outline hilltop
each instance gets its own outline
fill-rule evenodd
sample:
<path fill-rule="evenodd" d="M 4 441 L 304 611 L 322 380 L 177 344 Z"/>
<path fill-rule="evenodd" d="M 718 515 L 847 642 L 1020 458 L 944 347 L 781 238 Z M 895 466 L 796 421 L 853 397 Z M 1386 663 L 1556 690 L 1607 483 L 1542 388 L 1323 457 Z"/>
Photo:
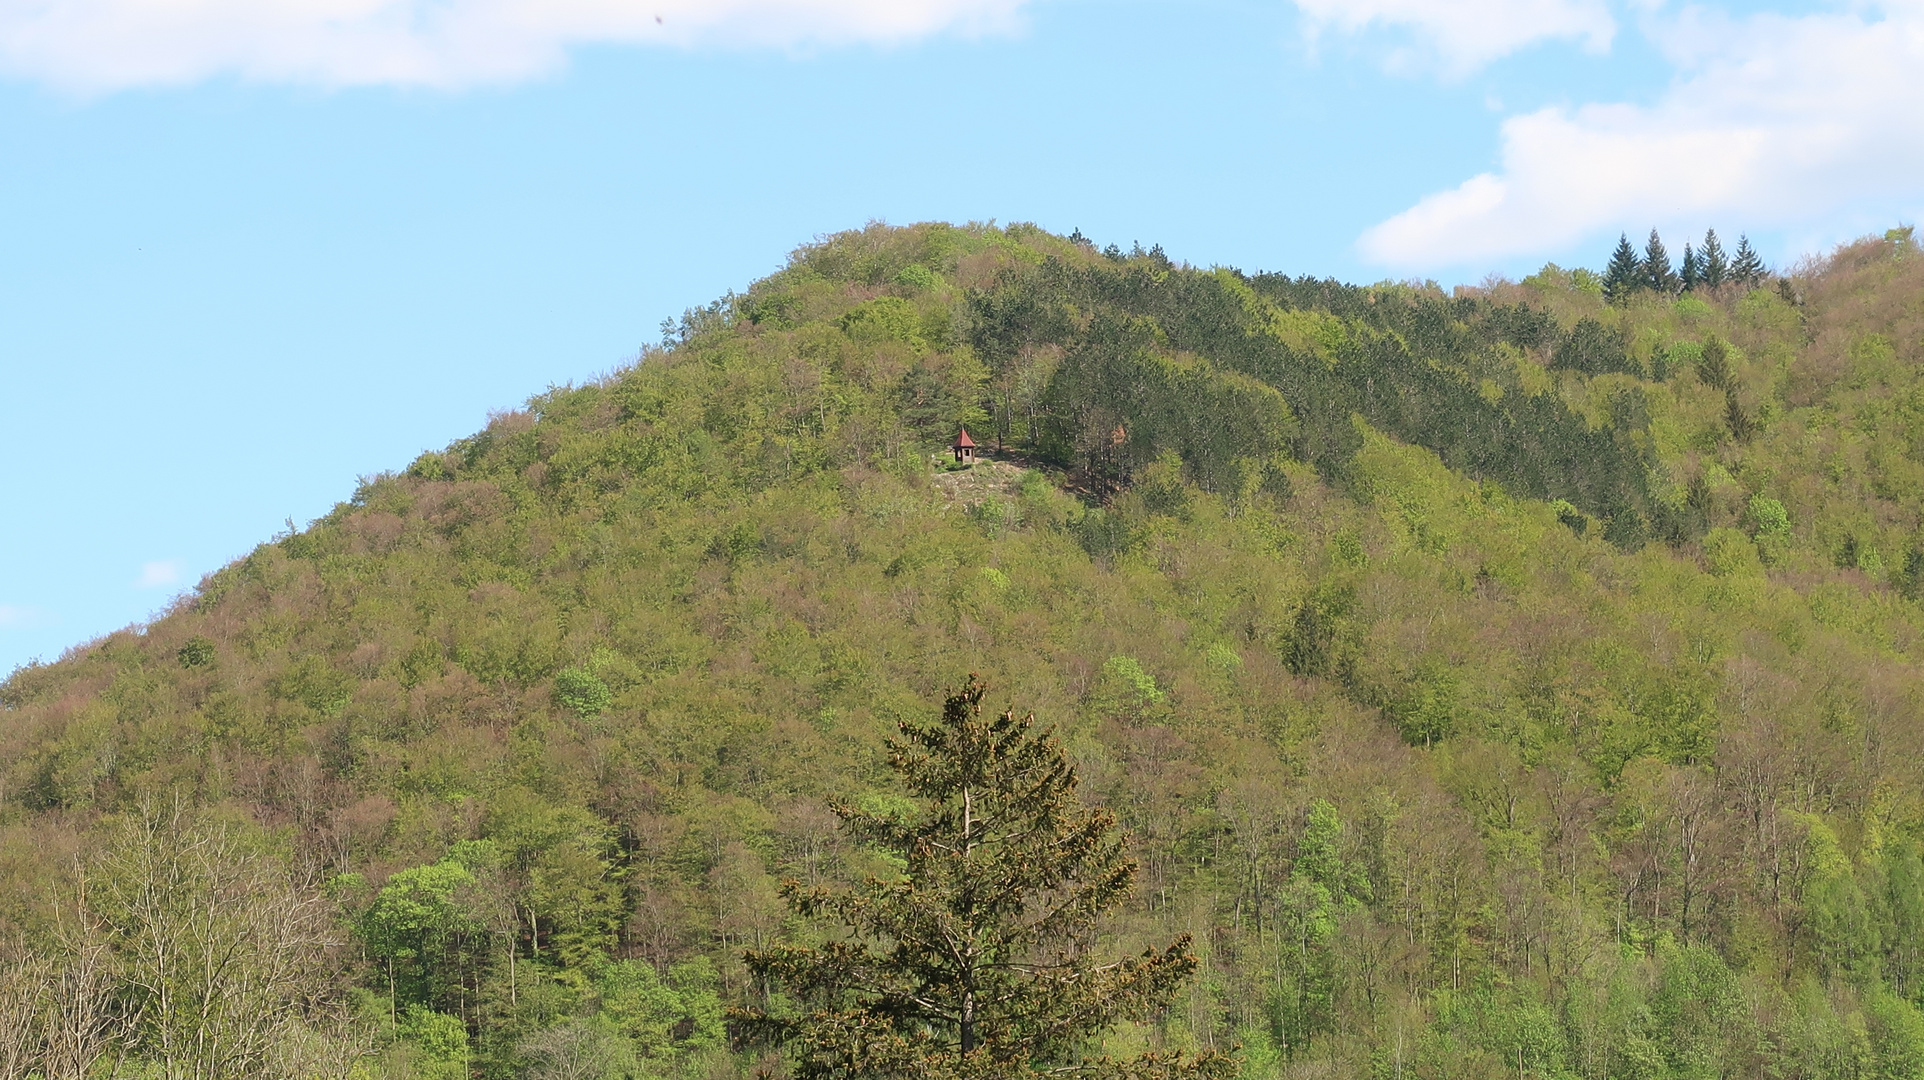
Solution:
<path fill-rule="evenodd" d="M 824 801 L 898 806 L 882 740 L 972 673 L 1060 734 L 1082 771 L 1084 797 L 1112 809 L 1133 837 L 1140 887 L 1104 939 L 1117 956 L 1190 932 L 1203 966 L 1178 1010 L 1110 1036 L 1113 1046 L 1240 1047 L 1246 1076 L 1924 1076 L 1924 667 L 1924 256 L 1906 229 L 1859 242 L 1756 285 L 1604 294 L 1599 276 L 1560 269 L 1455 292 L 1194 268 L 1028 228 L 930 225 L 845 232 L 802 247 L 777 274 L 685 316 L 636 363 L 590 385 L 555 389 L 399 471 L 368 479 L 328 515 L 211 575 L 161 618 L 15 672 L 0 689 L 0 934 L 21 972 L 0 989 L 0 1018 L 54 1007 L 21 987 L 90 955 L 124 959 L 168 920 L 78 886 L 165 864 L 267 910 L 303 966 L 268 981 L 284 1050 L 395 1076 L 626 1075 L 718 1079 L 768 1066 L 728 1042 L 721 1009 L 757 999 L 741 950 L 819 933 L 779 903 L 778 881 L 835 882 L 889 870 L 837 830 Z M 161 1056 L 152 1012 L 107 1043 Z M 964 424 L 985 462 L 954 470 L 942 449 Z"/>

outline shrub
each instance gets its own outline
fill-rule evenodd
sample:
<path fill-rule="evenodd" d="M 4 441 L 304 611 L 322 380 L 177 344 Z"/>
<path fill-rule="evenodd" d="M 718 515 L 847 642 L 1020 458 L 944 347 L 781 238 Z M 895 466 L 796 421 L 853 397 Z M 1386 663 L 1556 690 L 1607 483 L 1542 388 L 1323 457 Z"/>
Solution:
<path fill-rule="evenodd" d="M 210 665 L 216 657 L 214 642 L 203 636 L 197 635 L 189 638 L 176 653 L 179 664 L 184 668 L 195 668 Z"/>
<path fill-rule="evenodd" d="M 563 670 L 554 679 L 554 697 L 560 705 L 584 718 L 591 718 L 604 712 L 613 702 L 613 691 L 600 677 L 586 668 L 576 667 Z"/>

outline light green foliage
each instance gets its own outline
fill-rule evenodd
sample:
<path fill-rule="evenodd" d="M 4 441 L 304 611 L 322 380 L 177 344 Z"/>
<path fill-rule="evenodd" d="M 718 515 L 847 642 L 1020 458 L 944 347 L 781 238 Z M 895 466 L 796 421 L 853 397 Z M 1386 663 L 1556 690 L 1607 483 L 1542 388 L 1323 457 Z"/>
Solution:
<path fill-rule="evenodd" d="M 610 953 L 620 919 L 621 894 L 615 867 L 611 864 L 612 844 L 607 823 L 583 807 L 553 804 L 524 789 L 508 789 L 497 796 L 482 827 L 499 848 L 506 868 L 521 885 L 520 902 L 526 922 L 528 949 L 537 957 L 545 952 L 572 971 L 594 966 Z"/>
<path fill-rule="evenodd" d="M 674 965 L 665 979 L 648 963 L 632 960 L 604 963 L 594 974 L 593 988 L 600 1014 L 627 1040 L 638 1056 L 670 1066 L 686 1057 L 723 1049 L 726 1044 L 722 1003 L 717 993 L 717 973 L 704 957 Z"/>
<path fill-rule="evenodd" d="M 1515 990 L 1486 990 L 1444 993 L 1438 996 L 1434 1021 L 1416 1038 L 1413 1056 L 1421 1073 L 1454 1075 L 1468 1066 L 1486 1074 L 1561 1078 L 1573 1076 L 1558 1019 L 1543 1003 Z M 1620 1057 L 1616 1075 L 1640 1075 L 1623 1067 L 1636 1060 L 1631 1053 Z"/>
<path fill-rule="evenodd" d="M 1649 1024 L 1647 1031 L 1673 1076 L 1708 1077 L 1723 1076 L 1741 1051 L 1741 1028 L 1732 1028 L 1745 1022 L 1742 990 L 1734 973 L 1715 950 L 1701 944 L 1681 945 L 1665 938 L 1657 944 L 1658 979 L 1648 998 Z"/>
<path fill-rule="evenodd" d="M 1791 529 L 1788 513 L 1781 501 L 1762 495 L 1753 495 L 1748 504 L 1749 517 L 1759 536 L 1786 537 Z"/>
<path fill-rule="evenodd" d="M 556 701 L 563 707 L 585 718 L 597 717 L 613 703 L 613 692 L 601 678 L 588 668 L 574 667 L 558 672 L 554 681 Z"/>
<path fill-rule="evenodd" d="M 1247 1043 L 1250 1076 L 1729 1078 L 1916 1076 L 1916 1004 L 1924 998 L 1924 825 L 1914 709 L 1924 691 L 1924 258 L 1882 237 L 1844 248 L 1779 286 L 1698 288 L 1685 304 L 1634 289 L 1606 304 L 1575 270 L 1464 291 L 1188 269 L 1152 252 L 1104 254 L 1028 227 L 869 227 L 803 247 L 779 273 L 674 324 L 667 346 L 594 383 L 549 391 L 214 574 L 190 604 L 0 683 L 0 946 L 0 1002 L 20 972 L 72 972 L 115 890 L 89 879 L 87 920 L 58 905 L 143 798 L 180 798 L 249 827 L 248 862 L 329 879 L 293 1048 L 337 1019 L 426 1070 L 427 1023 L 460 1026 L 474 1078 L 500 1080 L 574 1061 L 663 1080 L 727 1080 L 763 1066 L 716 1039 L 716 1007 L 794 1004 L 745 977 L 742 949 L 821 942 L 782 908 L 780 886 L 899 882 L 908 860 L 837 834 L 823 801 L 900 811 L 880 740 L 971 670 L 1059 723 L 1089 799 L 1115 812 L 1141 865 L 1138 892 L 1100 931 L 1115 956 L 1193 932 L 1203 973 L 1167 1013 L 1111 1035 L 1124 1050 Z M 1020 467 L 939 475 L 930 464 L 961 423 Z"/>
<path fill-rule="evenodd" d="M 1150 673 L 1133 657 L 1115 656 L 1104 661 L 1091 696 L 1092 707 L 1100 714 L 1135 714 L 1148 707 L 1163 703 L 1167 696 Z"/>
<path fill-rule="evenodd" d="M 1236 650 L 1221 641 L 1209 645 L 1205 658 L 1209 667 L 1226 674 L 1233 674 L 1244 668 L 1244 660 Z"/>
<path fill-rule="evenodd" d="M 459 1017 L 431 1011 L 418 1004 L 409 1006 L 397 1025 L 397 1031 L 415 1051 L 412 1063 L 413 1073 L 422 1080 L 465 1080 L 470 1075 L 471 1055 L 467 1030 Z"/>
<path fill-rule="evenodd" d="M 1719 528 L 1711 531 L 1704 539 L 1704 555 L 1706 568 L 1713 574 L 1722 577 L 1756 574 L 1760 569 L 1756 551 L 1749 537 L 1736 528 Z"/>
<path fill-rule="evenodd" d="M 331 666 L 324 657 L 310 654 L 299 659 L 272 681 L 272 688 L 276 696 L 288 702 L 302 705 L 322 715 L 333 716 L 345 708 L 353 693 L 354 681 L 350 675 Z"/>
<path fill-rule="evenodd" d="M 844 332 L 857 341 L 872 343 L 889 342 L 904 344 L 916 349 L 926 348 L 926 343 L 922 338 L 920 317 L 914 305 L 908 300 L 897 297 L 880 297 L 856 307 L 839 321 Z"/>
<path fill-rule="evenodd" d="M 1681 340 L 1670 343 L 1658 357 L 1656 376 L 1667 379 L 1679 375 L 1694 376 L 1704 357 L 1704 347 L 1700 342 Z"/>
<path fill-rule="evenodd" d="M 1413 744 L 1430 747 L 1454 733 L 1457 727 L 1458 697 L 1457 679 L 1449 667 L 1432 661 L 1424 661 L 1387 702 L 1386 709 L 1405 739 Z"/>
<path fill-rule="evenodd" d="M 1865 1014 L 1875 1061 L 1873 1076 L 1878 1080 L 1913 1080 L 1924 1075 L 1924 1011 L 1914 1002 L 1878 989 L 1873 990 L 1865 1004 Z"/>
<path fill-rule="evenodd" d="M 936 287 L 940 280 L 933 270 L 919 264 L 910 264 L 897 273 L 894 279 L 896 284 L 919 291 L 924 291 Z"/>
<path fill-rule="evenodd" d="M 1788 512 L 1780 500 L 1761 495 L 1753 495 L 1749 502 L 1747 516 L 1755 532 L 1754 537 L 1759 557 L 1767 565 L 1776 566 L 1784 563 L 1793 545 Z"/>
<path fill-rule="evenodd" d="M 458 1007 L 462 981 L 475 962 L 486 928 L 477 911 L 474 894 L 476 876 L 463 864 L 447 859 L 434 864 L 409 868 L 394 873 L 359 919 L 357 929 L 395 1004 L 417 1009 Z"/>
<path fill-rule="evenodd" d="M 1300 1048 L 1311 1036 L 1331 1030 L 1335 1021 L 1335 963 L 1330 947 L 1342 920 L 1359 909 L 1369 896 L 1368 882 L 1360 867 L 1350 864 L 1342 849 L 1344 826 L 1333 804 L 1316 798 L 1308 809 L 1279 906 L 1281 941 L 1277 991 L 1272 999 L 1273 1021 L 1284 1047 Z"/>
<path fill-rule="evenodd" d="M 1353 568 L 1362 568 L 1368 565 L 1369 557 L 1360 537 L 1354 529 L 1344 529 L 1336 533 L 1331 539 L 1330 545 L 1333 558 L 1338 565 Z"/>

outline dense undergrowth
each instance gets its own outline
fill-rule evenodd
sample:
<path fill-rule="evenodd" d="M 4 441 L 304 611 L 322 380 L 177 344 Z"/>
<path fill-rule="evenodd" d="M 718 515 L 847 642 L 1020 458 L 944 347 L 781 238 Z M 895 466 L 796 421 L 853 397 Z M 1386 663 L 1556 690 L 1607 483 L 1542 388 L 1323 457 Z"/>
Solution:
<path fill-rule="evenodd" d="M 1117 1046 L 1240 1047 L 1247 1076 L 1924 1077 L 1924 728 L 1919 722 L 1924 573 L 1924 256 L 1905 232 L 1852 245 L 1759 288 L 1604 303 L 1593 275 L 1557 270 L 1451 295 L 1420 285 L 1358 286 L 1174 265 L 1159 252 L 1105 253 L 1036 229 L 930 226 L 845 233 L 801 249 L 783 272 L 681 320 L 659 349 L 595 385 L 552 390 L 210 577 L 162 618 L 18 671 L 0 688 L 0 922 L 16 974 L 0 1000 L 28 1029 L 82 998 L 45 992 L 93 956 L 102 1059 L 166 1064 L 182 1053 L 150 946 L 196 924 L 193 901 L 142 909 L 101 881 L 181 881 L 287 936 L 276 1044 L 204 1073 L 727 1077 L 776 1065 L 731 1049 L 721 1009 L 765 994 L 746 977 L 741 950 L 820 932 L 786 916 L 776 885 L 892 873 L 886 860 L 840 835 L 824 800 L 899 807 L 880 740 L 972 671 L 1061 731 L 1096 798 L 1133 833 L 1142 887 L 1106 933 L 1116 954 L 1193 933 L 1203 971 L 1177 1010 L 1111 1037 Z M 946 470 L 938 452 L 962 422 L 1017 468 Z"/>

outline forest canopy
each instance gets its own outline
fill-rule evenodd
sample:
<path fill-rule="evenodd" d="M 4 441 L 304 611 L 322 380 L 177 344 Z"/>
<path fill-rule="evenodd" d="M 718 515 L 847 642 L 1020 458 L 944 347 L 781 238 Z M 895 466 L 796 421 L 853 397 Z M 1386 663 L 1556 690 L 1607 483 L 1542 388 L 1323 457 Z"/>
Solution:
<path fill-rule="evenodd" d="M 1707 234 L 1675 263 L 1658 235 L 1597 271 L 1559 268 L 1452 290 L 1203 268 L 1024 226 L 922 224 L 843 232 L 800 247 L 779 272 L 665 325 L 661 344 L 602 380 L 548 390 L 469 437 L 363 482 L 340 506 L 212 574 L 156 619 L 17 670 L 0 686 L 0 1078 L 110 1075 L 712 1079 L 815 1075 L 798 1043 L 756 1041 L 751 1021 L 880 1000 L 852 983 L 801 979 L 779 957 L 888 956 L 899 987 L 920 960 L 890 922 L 820 919 L 833 897 L 911 897 L 943 873 L 916 844 L 947 806 L 890 754 L 971 671 L 1048 722 L 1083 820 L 1109 823 L 1131 878 L 1016 963 L 1172 957 L 1152 989 L 1039 1048 L 1024 1067 L 1208 1062 L 1244 1076 L 1924 1079 L 1924 378 L 1924 252 L 1903 228 L 1775 272 Z M 949 1038 L 935 1014 L 897 1010 L 891 1038 Z M 972 464 L 945 449 L 964 424 L 980 446 Z"/>

